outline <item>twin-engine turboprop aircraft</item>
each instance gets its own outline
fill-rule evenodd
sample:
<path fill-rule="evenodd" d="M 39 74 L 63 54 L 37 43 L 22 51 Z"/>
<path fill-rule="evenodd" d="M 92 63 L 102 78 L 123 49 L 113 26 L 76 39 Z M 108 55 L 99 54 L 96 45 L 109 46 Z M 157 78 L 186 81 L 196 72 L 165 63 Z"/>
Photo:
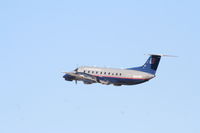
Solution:
<path fill-rule="evenodd" d="M 78 81 L 83 81 L 84 84 L 100 83 L 103 84 L 108 85 L 112 84 L 116 86 L 127 85 L 134 85 L 146 82 L 155 77 L 155 74 L 159 64 L 161 57 L 162 56 L 167 56 L 169 55 L 160 55 L 150 54 L 150 56 L 146 62 L 143 66 L 130 68 L 124 69 L 107 68 L 95 67 L 80 67 L 76 69 L 72 72 L 65 72 L 65 75 L 62 77 L 67 81 L 71 81 L 75 80 L 76 84 L 77 82 Z"/>

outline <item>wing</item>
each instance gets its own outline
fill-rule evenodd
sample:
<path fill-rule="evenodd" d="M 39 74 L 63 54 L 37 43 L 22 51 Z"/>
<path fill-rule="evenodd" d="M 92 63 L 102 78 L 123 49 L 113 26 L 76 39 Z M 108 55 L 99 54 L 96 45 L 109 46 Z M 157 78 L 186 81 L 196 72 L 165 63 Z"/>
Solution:
<path fill-rule="evenodd" d="M 106 85 L 107 85 L 111 84 L 116 85 L 114 84 L 119 85 L 114 82 L 109 80 L 104 77 L 99 77 L 92 75 L 81 72 L 63 72 L 67 75 L 62 76 L 66 79 L 64 80 L 70 81 L 74 81 L 72 80 L 78 81 L 82 81 L 86 84 L 99 83 Z"/>
<path fill-rule="evenodd" d="M 64 76 L 65 80 L 69 80 L 70 81 L 75 80 L 82 81 L 86 84 L 98 83 L 96 82 L 98 82 L 97 77 L 92 75 L 80 72 L 65 72 L 66 75 Z"/>

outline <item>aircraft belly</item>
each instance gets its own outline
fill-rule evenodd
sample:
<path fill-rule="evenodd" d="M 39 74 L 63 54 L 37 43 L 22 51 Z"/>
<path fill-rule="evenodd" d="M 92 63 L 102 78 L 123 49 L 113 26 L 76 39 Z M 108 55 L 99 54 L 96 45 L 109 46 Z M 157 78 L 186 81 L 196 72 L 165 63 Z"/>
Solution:
<path fill-rule="evenodd" d="M 108 77 L 104 77 L 104 80 L 106 80 L 112 83 L 112 84 L 116 84 L 129 85 L 139 84 L 145 82 L 149 80 L 143 79 L 132 79 L 118 78 Z"/>
<path fill-rule="evenodd" d="M 140 79 L 119 79 L 119 81 L 120 81 L 125 85 L 130 85 L 139 84 L 147 81 L 148 80 Z"/>

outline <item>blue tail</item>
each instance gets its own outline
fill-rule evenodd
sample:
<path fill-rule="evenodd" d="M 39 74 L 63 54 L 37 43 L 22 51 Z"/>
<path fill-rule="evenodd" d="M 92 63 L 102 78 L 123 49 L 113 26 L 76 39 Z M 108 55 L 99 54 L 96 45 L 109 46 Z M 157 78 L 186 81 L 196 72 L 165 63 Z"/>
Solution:
<path fill-rule="evenodd" d="M 155 75 L 157 69 L 161 58 L 161 55 L 150 55 L 150 56 L 144 65 L 140 67 L 128 68 L 131 70 L 136 70 L 149 73 Z"/>

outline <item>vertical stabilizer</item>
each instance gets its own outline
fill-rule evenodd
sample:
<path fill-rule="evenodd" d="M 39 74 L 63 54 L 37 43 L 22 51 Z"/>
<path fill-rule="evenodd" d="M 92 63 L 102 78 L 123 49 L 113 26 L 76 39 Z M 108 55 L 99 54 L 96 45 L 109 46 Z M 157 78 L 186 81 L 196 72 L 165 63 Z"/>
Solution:
<path fill-rule="evenodd" d="M 136 70 L 145 72 L 155 75 L 157 69 L 162 55 L 150 55 L 150 56 L 144 65 L 140 67 L 130 68 L 128 69 L 132 70 Z"/>

